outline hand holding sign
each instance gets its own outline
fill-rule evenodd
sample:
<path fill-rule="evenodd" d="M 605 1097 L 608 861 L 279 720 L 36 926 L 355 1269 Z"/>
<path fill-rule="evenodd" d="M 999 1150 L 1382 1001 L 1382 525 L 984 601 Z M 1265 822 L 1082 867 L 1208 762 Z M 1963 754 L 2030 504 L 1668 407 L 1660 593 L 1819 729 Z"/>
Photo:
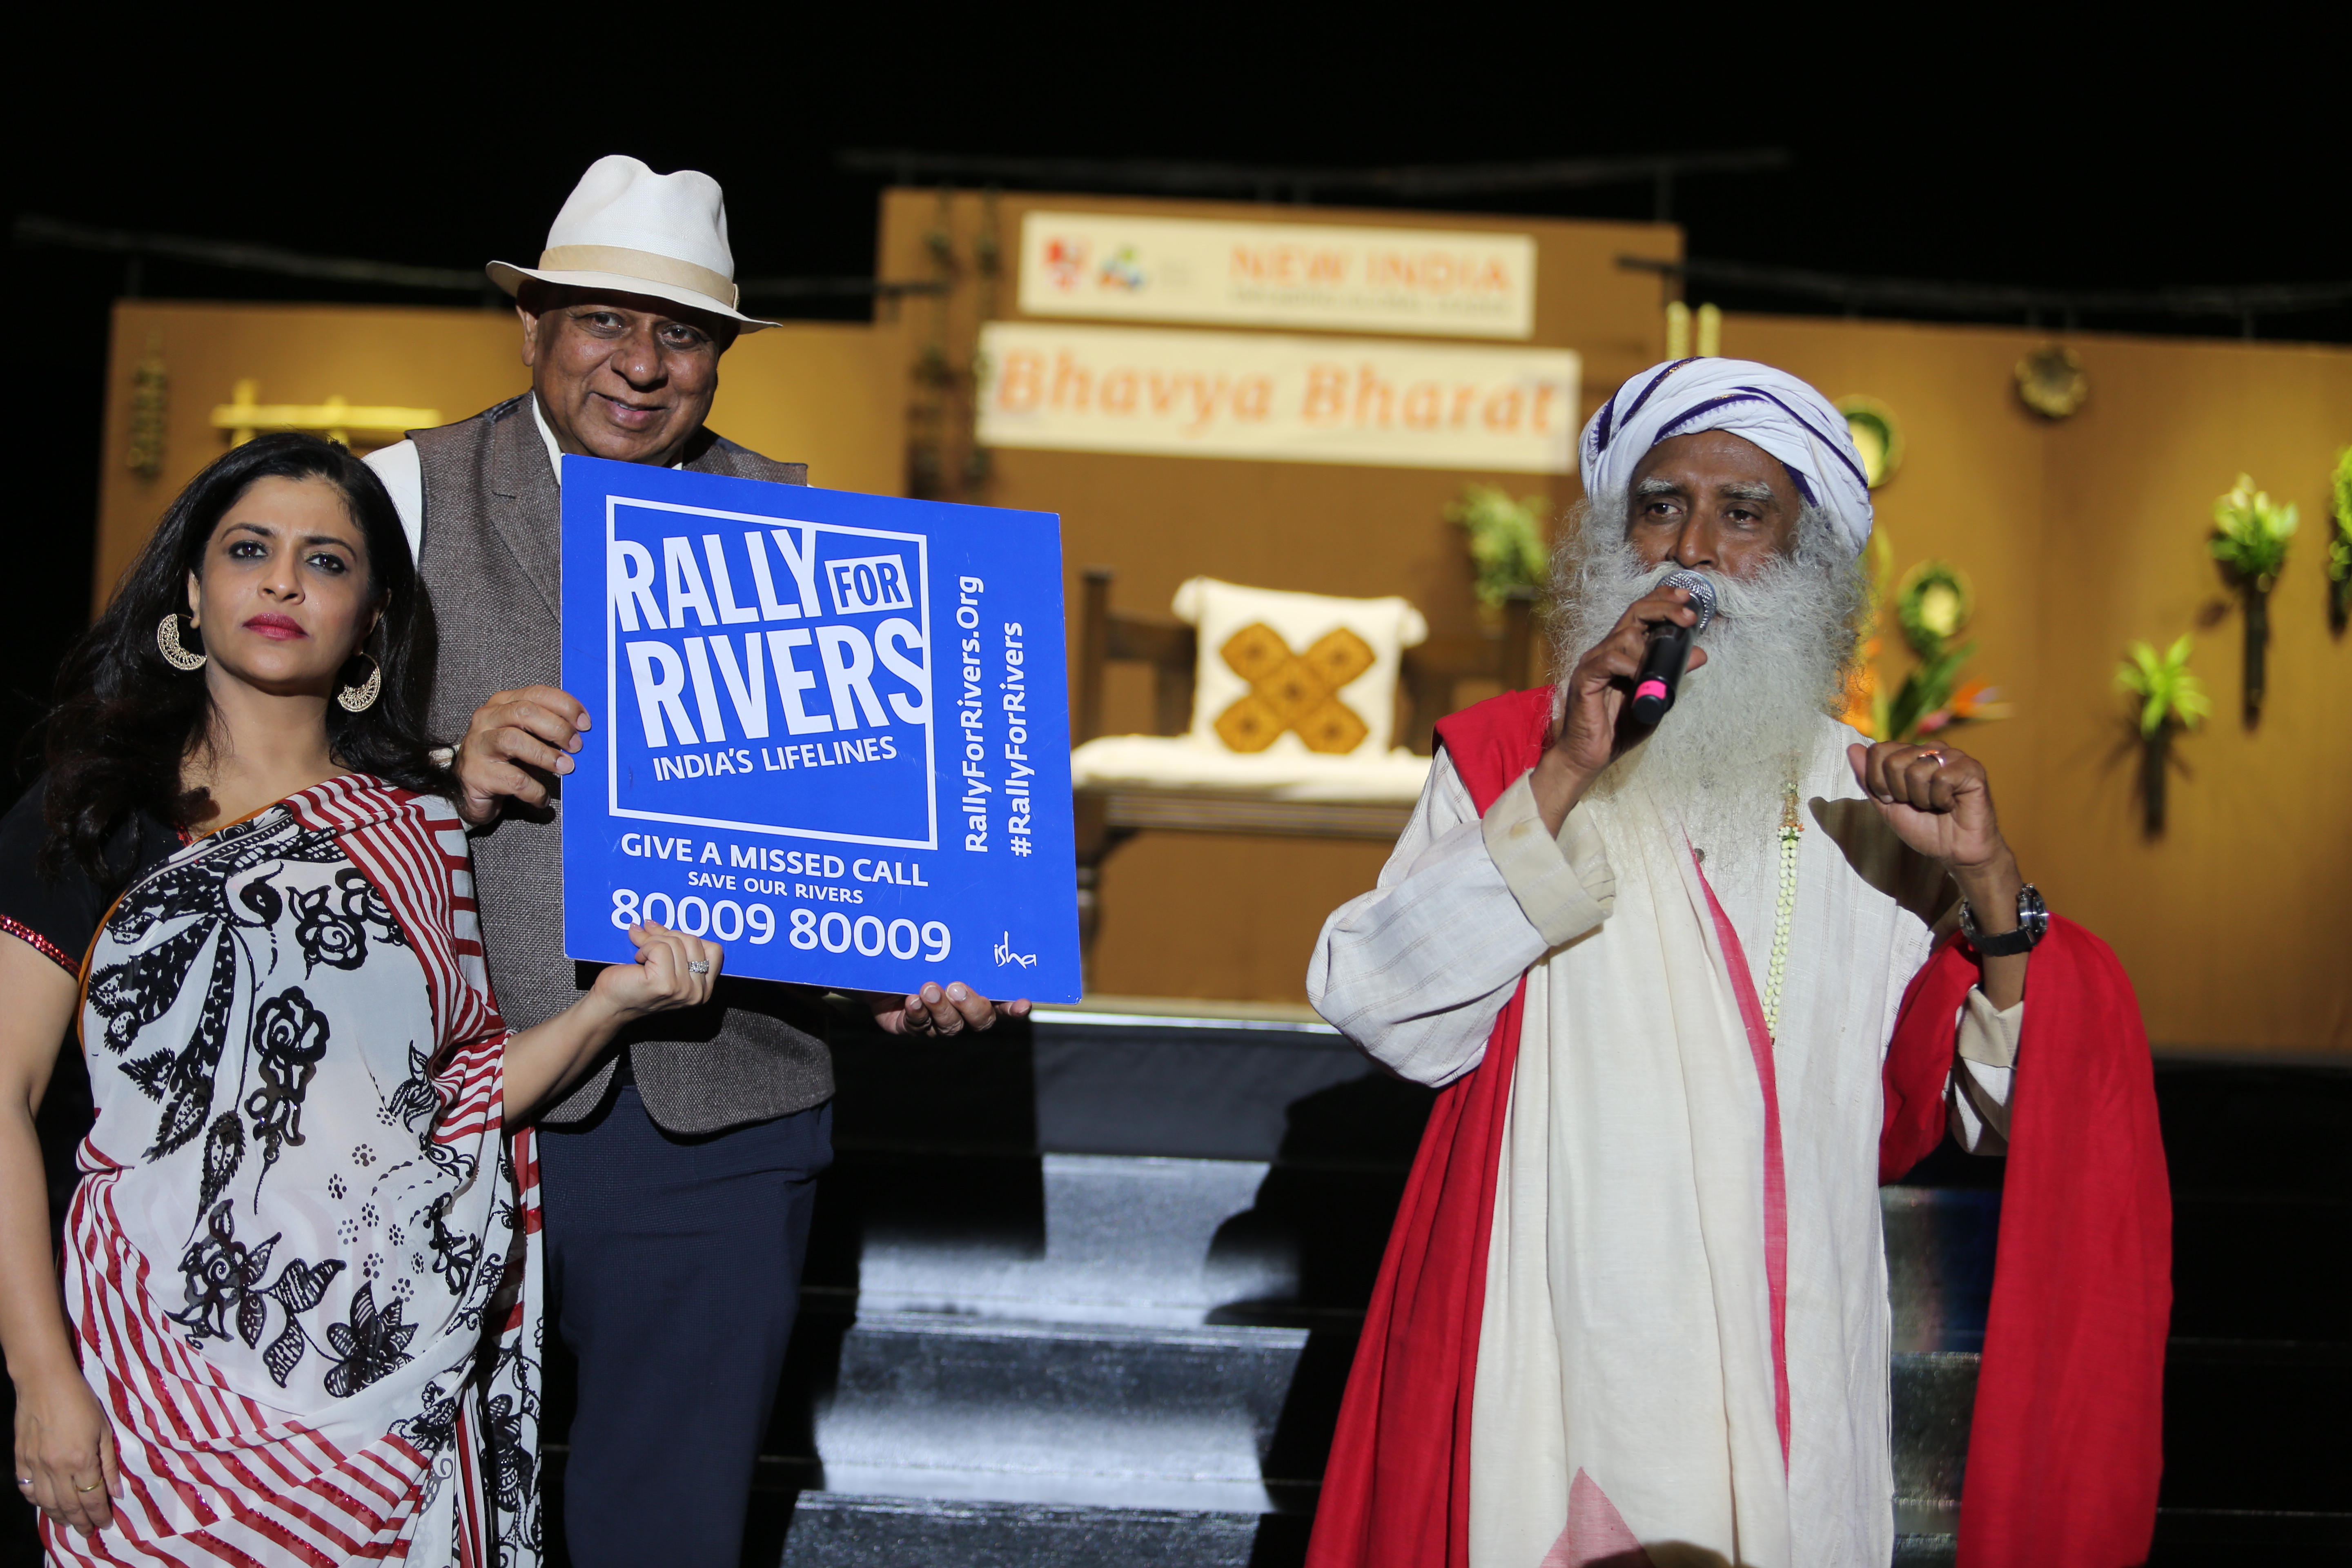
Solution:
<path fill-rule="evenodd" d="M 1031 1004 L 1024 999 L 996 1005 L 961 983 L 950 983 L 944 987 L 934 982 L 927 982 L 919 990 L 901 998 L 877 994 L 870 998 L 877 1022 L 887 1033 L 945 1037 L 969 1031 L 976 1033 L 989 1031 L 1001 1016 L 1018 1018 L 1028 1016 Z"/>
<path fill-rule="evenodd" d="M 538 685 L 494 694 L 476 711 L 452 761 L 460 788 L 457 807 L 469 826 L 482 826 L 499 813 L 502 798 L 513 798 L 530 807 L 547 804 L 550 790 L 534 773 L 560 776 L 572 772 L 583 732 L 592 728 L 591 715 L 574 697 L 553 687 Z"/>

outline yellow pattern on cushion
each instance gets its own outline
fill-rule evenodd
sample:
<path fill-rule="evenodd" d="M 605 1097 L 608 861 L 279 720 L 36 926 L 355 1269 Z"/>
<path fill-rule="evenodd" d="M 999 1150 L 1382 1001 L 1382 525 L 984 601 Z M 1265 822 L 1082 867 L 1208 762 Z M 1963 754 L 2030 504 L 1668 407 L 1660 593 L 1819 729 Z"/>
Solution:
<path fill-rule="evenodd" d="M 1373 667 L 1377 655 L 1361 637 L 1345 626 L 1329 631 L 1303 654 L 1296 654 L 1275 629 L 1260 621 L 1244 627 L 1225 642 L 1219 652 L 1230 668 L 1251 685 L 1250 692 L 1230 705 L 1214 721 L 1215 733 L 1235 752 L 1263 752 L 1286 730 L 1296 731 L 1310 752 L 1343 755 L 1358 748 L 1370 732 L 1361 718 L 1339 697 L 1339 690 Z"/>
<path fill-rule="evenodd" d="M 1197 628 L 1197 659 L 1189 734 L 1198 744 L 1253 764 L 1270 764 L 1277 756 L 1330 762 L 1382 758 L 1391 751 L 1402 650 L 1424 640 L 1427 626 L 1418 612 L 1402 597 L 1361 599 L 1257 588 L 1195 576 L 1180 586 L 1171 606 L 1179 618 Z"/>

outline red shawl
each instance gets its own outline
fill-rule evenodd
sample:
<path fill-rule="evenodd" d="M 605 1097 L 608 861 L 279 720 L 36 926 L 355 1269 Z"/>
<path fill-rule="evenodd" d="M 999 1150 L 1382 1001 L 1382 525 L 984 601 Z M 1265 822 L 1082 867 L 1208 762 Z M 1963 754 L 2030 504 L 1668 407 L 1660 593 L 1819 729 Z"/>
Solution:
<path fill-rule="evenodd" d="M 2169 1205 L 2147 1048 L 2131 986 L 2108 948 L 2070 922 L 2056 920 L 2035 956 L 2015 1095 L 1996 1274 L 1962 1504 L 1961 1568 L 2063 1568 L 2143 1562 L 2151 1538 L 2160 1464 L 2161 1372 L 2169 1306 Z M 1336 1429 L 1307 1561 L 1315 1568 L 1466 1568 L 1472 1403 L 1501 1138 L 1521 1030 L 1524 983 L 1495 1023 L 1481 1066 L 1441 1092 L 1433 1107 L 1381 1268 Z M 1978 972 L 1960 948 L 1946 942 L 1909 985 L 1885 1064 L 1882 1181 L 1897 1179 L 1943 1138 L 1957 1010 Z M 1443 721 L 1437 734 L 1480 813 L 1540 757 L 1550 716 L 1549 691 L 1508 692 Z"/>
<path fill-rule="evenodd" d="M 2032 961 L 2014 1093 L 1992 1296 L 1975 1404 L 1961 1510 L 1959 1568 L 2098 1568 L 2144 1563 L 2150 1546 L 2161 1467 L 2162 1374 L 2170 1305 L 2170 1204 L 2148 1046 L 2131 984 L 2109 948 L 2074 922 L 2055 918 Z M 1885 1063 L 1881 1181 L 1895 1181 L 1936 1148 L 1945 1132 L 1944 1087 L 1951 1068 L 1953 1020 L 1979 971 L 1959 942 L 1947 941 L 1909 984 Z"/>

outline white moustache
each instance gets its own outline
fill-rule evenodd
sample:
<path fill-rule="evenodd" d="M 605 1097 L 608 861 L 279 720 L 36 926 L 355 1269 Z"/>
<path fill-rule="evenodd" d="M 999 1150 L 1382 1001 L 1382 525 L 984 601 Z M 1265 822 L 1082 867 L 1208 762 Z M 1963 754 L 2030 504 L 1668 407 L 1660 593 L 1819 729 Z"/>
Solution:
<path fill-rule="evenodd" d="M 1652 592 L 1668 576 L 1677 572 L 1687 570 L 1706 579 L 1715 590 L 1717 597 L 1716 616 L 1732 619 L 1750 618 L 1759 613 L 1759 598 L 1743 580 L 1709 568 L 1685 568 L 1668 559 L 1649 569 L 1639 578 L 1638 598 Z"/>

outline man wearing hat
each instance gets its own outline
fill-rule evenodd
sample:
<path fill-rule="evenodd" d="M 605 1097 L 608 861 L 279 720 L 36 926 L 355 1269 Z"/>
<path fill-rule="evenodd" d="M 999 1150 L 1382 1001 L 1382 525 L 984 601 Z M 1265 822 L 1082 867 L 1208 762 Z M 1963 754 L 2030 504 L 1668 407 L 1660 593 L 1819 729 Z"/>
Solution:
<path fill-rule="evenodd" d="M 772 461 L 707 428 L 722 356 L 738 336 L 776 325 L 740 312 L 721 188 L 698 171 L 656 174 L 637 159 L 614 155 L 593 164 L 557 216 L 537 268 L 492 261 L 488 276 L 516 299 L 531 393 L 371 455 L 399 510 L 437 613 L 439 645 L 431 720 L 439 733 L 463 736 L 454 761 L 469 823 L 482 931 L 493 984 L 508 1023 L 524 1027 L 569 1007 L 593 974 L 562 952 L 561 781 L 594 716 L 561 688 L 560 452 L 785 483 L 806 483 L 804 464 Z M 539 1114 L 547 1274 L 558 1331 L 580 1360 L 580 1388 L 564 1489 L 568 1550 L 578 1566 L 736 1563 L 757 1446 L 770 1414 L 794 1315 L 817 1174 L 829 1163 L 832 1076 L 823 1005 L 814 990 L 724 978 L 709 1007 L 674 1013 L 632 1035 L 572 1094 Z M 943 1036 L 991 1027 L 998 1009 L 963 985 L 926 984 L 919 995 L 872 998 L 877 1021 L 890 1031 Z"/>

